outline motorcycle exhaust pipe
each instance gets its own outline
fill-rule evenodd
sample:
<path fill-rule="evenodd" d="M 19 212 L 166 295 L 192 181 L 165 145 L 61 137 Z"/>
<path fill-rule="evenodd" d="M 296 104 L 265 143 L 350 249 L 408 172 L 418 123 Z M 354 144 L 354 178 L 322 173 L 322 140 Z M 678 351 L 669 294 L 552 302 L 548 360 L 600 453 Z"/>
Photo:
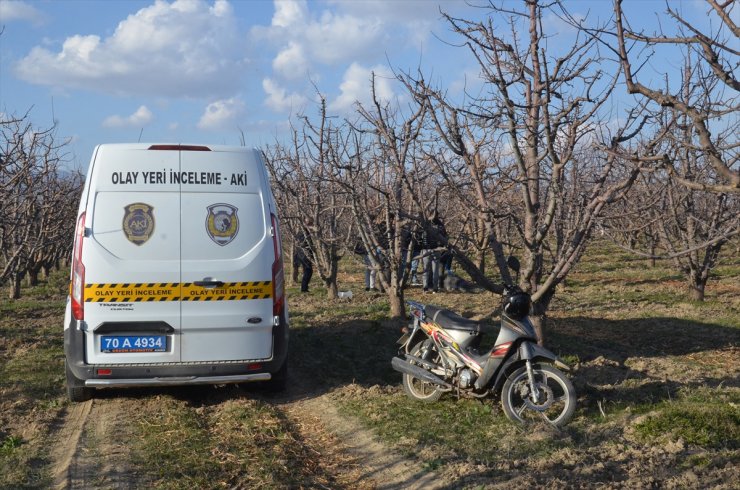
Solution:
<path fill-rule="evenodd" d="M 392 358 L 392 365 L 393 369 L 399 372 L 410 375 L 416 378 L 448 389 L 453 389 L 452 385 L 446 382 L 434 374 L 397 357 Z"/>

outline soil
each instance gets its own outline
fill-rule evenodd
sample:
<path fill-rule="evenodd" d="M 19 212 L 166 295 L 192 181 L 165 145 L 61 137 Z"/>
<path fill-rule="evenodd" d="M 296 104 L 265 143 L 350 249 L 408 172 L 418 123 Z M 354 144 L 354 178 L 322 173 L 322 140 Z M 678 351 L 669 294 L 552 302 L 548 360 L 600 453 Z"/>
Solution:
<path fill-rule="evenodd" d="M 404 489 L 429 489 L 442 488 L 437 476 L 434 472 L 420 471 L 421 464 L 390 449 L 383 444 L 370 432 L 366 430 L 356 421 L 340 414 L 328 395 L 313 396 L 309 395 L 293 401 L 286 402 L 283 408 L 293 422 L 304 429 L 303 434 L 306 438 L 305 428 L 310 427 L 314 435 L 308 436 L 308 440 L 315 439 L 315 432 L 329 431 L 338 445 L 334 447 L 335 457 L 339 451 L 350 458 L 354 467 L 351 474 L 346 474 L 340 478 L 351 488 Z"/>
<path fill-rule="evenodd" d="M 420 461 L 435 459 L 433 447 L 417 458 L 390 448 L 353 418 L 339 413 L 336 400 L 349 390 L 352 397 L 374 397 L 377 391 L 400 390 L 400 386 L 334 385 L 313 378 L 310 372 L 291 369 L 289 390 L 277 396 L 262 395 L 258 390 L 252 395 L 262 398 L 280 411 L 306 447 L 318 455 L 322 474 L 329 476 L 330 488 L 377 489 L 496 488 L 566 488 L 577 482 L 613 482 L 611 488 L 642 488 L 658 486 L 669 488 L 732 488 L 740 474 L 735 460 L 714 461 L 711 468 L 679 467 L 682 455 L 693 450 L 680 440 L 649 446 L 636 443 L 633 429 L 645 415 L 630 415 L 605 423 L 593 445 L 580 443 L 570 447 L 568 433 L 554 434 L 544 430 L 518 436 L 536 439 L 561 440 L 567 444 L 548 455 L 535 458 L 513 458 L 492 465 L 471 461 L 452 460 L 437 472 L 426 470 Z M 592 409 L 609 412 L 614 401 L 638 401 L 647 397 L 670 397 L 670 390 L 679 385 L 716 385 L 720 378 L 731 385 L 739 386 L 740 363 L 735 332 L 731 330 L 723 341 L 689 354 L 652 356 L 640 354 L 630 357 L 602 348 L 605 353 L 589 359 L 584 355 L 574 375 L 574 383 L 583 403 L 595 405 Z M 137 398 L 126 398 L 119 392 L 101 392 L 93 401 L 68 406 L 52 430 L 51 464 L 54 488 L 88 489 L 95 488 L 118 489 L 147 487 L 130 463 L 127 445 L 114 442 L 127 440 L 121 432 L 136 409 Z M 613 433 L 613 443 L 604 443 L 604 431 Z"/>
<path fill-rule="evenodd" d="M 419 463 L 388 448 L 371 433 L 355 421 L 339 414 L 331 399 L 331 393 L 323 393 L 318 385 L 297 373 L 292 378 L 291 387 L 281 395 L 264 398 L 279 407 L 307 445 L 319 454 L 323 472 L 332 476 L 332 480 L 340 487 L 356 489 L 440 489 L 442 485 L 435 473 L 421 471 Z M 126 421 L 135 411 L 136 399 L 120 397 L 120 392 L 100 393 L 97 398 L 84 403 L 73 404 L 62 415 L 61 421 L 53 432 L 50 456 L 54 489 L 126 489 L 143 488 L 147 486 L 129 463 L 129 453 L 126 444 L 113 442 L 127 440 L 121 429 L 131 425 Z"/>
<path fill-rule="evenodd" d="M 633 428 L 647 415 L 625 412 L 622 418 L 610 417 L 597 427 L 599 437 L 581 431 L 583 439 L 572 445 L 569 433 L 555 434 L 543 430 L 525 434 L 512 428 L 512 440 L 502 442 L 504 447 L 522 437 L 564 442 L 548 454 L 530 458 L 504 458 L 493 464 L 442 456 L 447 462 L 437 471 L 426 471 L 421 461 L 435 460 L 435 454 L 419 454 L 418 458 L 391 448 L 353 418 L 338 412 L 337 395 L 352 389 L 353 397 L 376 397 L 378 392 L 401 391 L 399 378 L 385 382 L 374 373 L 355 386 L 356 371 L 337 374 L 338 369 L 326 370 L 327 359 L 311 359 L 312 350 L 303 351 L 301 368 L 291 365 L 289 390 L 275 397 L 254 391 L 249 396 L 260 397 L 280 411 L 305 446 L 317 455 L 322 474 L 329 476 L 330 488 L 388 489 L 443 488 L 563 488 L 582 487 L 635 488 L 735 488 L 740 477 L 739 451 L 731 451 L 718 458 L 680 440 L 669 440 L 664 444 L 637 444 Z M 598 327 L 570 318 L 557 324 L 552 342 L 566 344 L 579 360 L 573 379 L 579 398 L 579 405 L 593 413 L 615 413 L 617 404 L 670 400 L 677 388 L 699 387 L 740 389 L 740 335 L 737 329 L 708 327 L 693 323 L 678 336 L 654 320 L 636 321 L 604 320 Z M 119 392 L 99 392 L 94 400 L 45 411 L 29 410 L 31 394 L 24 398 L 17 387 L 0 390 L 0 439 L 14 433 L 32 444 L 48 444 L 48 460 L 33 462 L 42 470 L 50 469 L 52 488 L 107 489 L 146 488 L 150 486 L 131 463 L 126 432 L 142 400 Z M 305 344 L 338 345 L 355 335 L 378 335 L 378 342 L 392 346 L 396 331 L 386 333 L 382 322 L 352 320 L 324 328 L 327 319 L 318 316 L 311 320 L 312 328 L 295 330 L 295 336 Z M 22 338 L 0 338 L 0 355 L 33 347 Z M 379 359 L 364 359 L 350 352 L 351 361 L 370 373 Z M 58 322 L 58 318 L 30 319 L 29 333 L 41 322 Z M 686 466 L 687 454 L 704 464 Z M 335 352 L 335 363 L 347 352 Z"/>
<path fill-rule="evenodd" d="M 128 440 L 126 429 L 129 425 L 126 420 L 132 412 L 131 399 L 101 398 L 71 405 L 69 411 L 65 414 L 62 426 L 53 437 L 51 457 L 52 465 L 53 489 L 89 489 L 94 488 L 117 489 L 128 489 L 141 488 L 145 486 L 128 462 L 129 449 L 123 441 Z"/>

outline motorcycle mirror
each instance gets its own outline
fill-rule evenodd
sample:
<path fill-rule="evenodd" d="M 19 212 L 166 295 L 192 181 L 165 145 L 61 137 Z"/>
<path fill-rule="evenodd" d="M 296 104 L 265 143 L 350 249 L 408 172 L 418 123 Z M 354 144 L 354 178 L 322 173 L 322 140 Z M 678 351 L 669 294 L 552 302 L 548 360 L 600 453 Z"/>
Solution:
<path fill-rule="evenodd" d="M 510 255 L 507 259 L 507 264 L 510 269 L 517 273 L 520 271 L 520 264 L 519 260 L 515 257 Z"/>

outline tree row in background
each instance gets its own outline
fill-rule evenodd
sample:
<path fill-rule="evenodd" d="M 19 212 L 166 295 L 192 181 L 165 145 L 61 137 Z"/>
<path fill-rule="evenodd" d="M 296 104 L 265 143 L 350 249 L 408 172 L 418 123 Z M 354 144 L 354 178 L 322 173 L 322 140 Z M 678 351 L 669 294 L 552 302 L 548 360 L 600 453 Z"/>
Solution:
<path fill-rule="evenodd" d="M 737 2 L 705 0 L 712 32 L 705 32 L 691 25 L 668 5 L 662 32 L 633 31 L 620 0 L 613 0 L 613 17 L 597 24 L 570 15 L 560 1 L 523 0 L 519 2 L 488 2 L 484 20 L 471 20 L 444 15 L 459 50 L 477 61 L 478 76 L 460 93 L 451 91 L 422 70 L 395 73 L 402 95 L 391 101 L 379 96 L 373 74 L 368 103 L 358 103 L 354 112 L 341 118 L 329 113 L 326 98 L 317 87 L 316 105 L 294 118 L 290 139 L 263 148 L 286 232 L 303 246 L 330 297 L 336 297 L 339 260 L 348 254 L 361 254 L 389 299 L 391 317 L 404 317 L 404 291 L 409 282 L 412 259 L 449 251 L 469 278 L 485 290 L 500 292 L 502 283 L 516 283 L 532 295 L 535 324 L 542 339 L 547 310 L 558 288 L 578 263 L 595 231 L 625 248 L 653 259 L 670 259 L 685 276 L 693 298 L 699 300 L 725 245 L 740 232 L 740 199 L 738 78 L 740 30 L 736 24 Z M 0 285 L 10 285 L 11 297 L 18 297 L 24 276 L 35 282 L 40 272 L 69 256 L 81 183 L 80 174 L 61 172 L 66 142 L 57 142 L 54 128 L 35 129 L 27 117 L 1 116 L 2 150 L 0 168 Z M 682 66 L 681 75 L 647 76 L 668 46 L 673 68 Z M 508 255 L 517 255 L 522 261 L 521 275 L 513 278 L 505 263 Z"/>
<path fill-rule="evenodd" d="M 20 117 L 0 115 L 0 284 L 9 286 L 9 298 L 15 299 L 20 297 L 22 280 L 26 277 L 30 285 L 36 285 L 40 274 L 47 274 L 70 256 L 78 203 L 82 185 L 81 174 L 64 170 L 66 141 L 57 141 L 54 128 L 39 129 L 34 127 L 28 114 Z"/>
<path fill-rule="evenodd" d="M 717 33 L 701 34 L 671 11 L 679 35 L 647 34 L 629 31 L 619 0 L 614 1 L 614 18 L 595 27 L 573 18 L 559 2 L 489 3 L 489 16 L 482 22 L 445 16 L 460 45 L 477 59 L 481 82 L 458 98 L 420 72 L 395 74 L 406 93 L 394 101 L 382 100 L 376 92 L 373 74 L 371 103 L 356 105 L 356 113 L 342 119 L 328 115 L 325 97 L 319 92 L 315 109 L 295 119 L 291 144 L 279 142 L 264 149 L 288 232 L 301 237 L 331 297 L 337 294 L 337 263 L 344 254 L 361 250 L 388 295 L 392 316 L 404 316 L 404 297 L 412 256 L 422 249 L 416 238 L 433 235 L 440 250 L 451 250 L 460 266 L 481 287 L 498 293 L 502 282 L 514 282 L 506 265 L 506 255 L 518 255 L 523 263 L 518 285 L 532 295 L 535 323 L 542 338 L 547 309 L 558 287 L 577 264 L 596 229 L 623 246 L 651 257 L 670 258 L 686 276 L 694 299 L 703 299 L 704 286 L 724 244 L 738 233 L 740 182 L 738 175 L 738 86 L 735 79 L 738 31 L 731 20 L 732 3 L 707 2 L 710 15 L 717 16 Z M 639 48 L 670 42 L 684 50 L 684 77 L 653 89 L 637 81 L 640 69 L 652 54 Z M 554 47 L 542 19 L 554 15 L 572 27 L 576 33 Z M 636 94 L 631 106 L 617 112 L 628 94 Z M 443 235 L 432 223 L 440 216 L 447 229 Z"/>

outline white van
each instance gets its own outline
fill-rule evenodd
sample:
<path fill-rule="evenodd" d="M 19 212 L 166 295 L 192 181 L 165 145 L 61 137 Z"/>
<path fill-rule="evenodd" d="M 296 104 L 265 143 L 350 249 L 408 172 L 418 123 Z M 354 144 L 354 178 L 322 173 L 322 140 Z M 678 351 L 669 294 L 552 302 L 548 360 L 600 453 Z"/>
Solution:
<path fill-rule="evenodd" d="M 287 362 L 288 318 L 279 227 L 276 207 L 260 152 L 240 147 L 157 144 L 108 144 L 98 146 L 93 153 L 80 203 L 73 251 L 70 292 L 65 313 L 64 332 L 68 395 L 73 402 L 89 399 L 97 388 L 239 383 L 259 381 L 276 390 L 285 386 Z"/>

